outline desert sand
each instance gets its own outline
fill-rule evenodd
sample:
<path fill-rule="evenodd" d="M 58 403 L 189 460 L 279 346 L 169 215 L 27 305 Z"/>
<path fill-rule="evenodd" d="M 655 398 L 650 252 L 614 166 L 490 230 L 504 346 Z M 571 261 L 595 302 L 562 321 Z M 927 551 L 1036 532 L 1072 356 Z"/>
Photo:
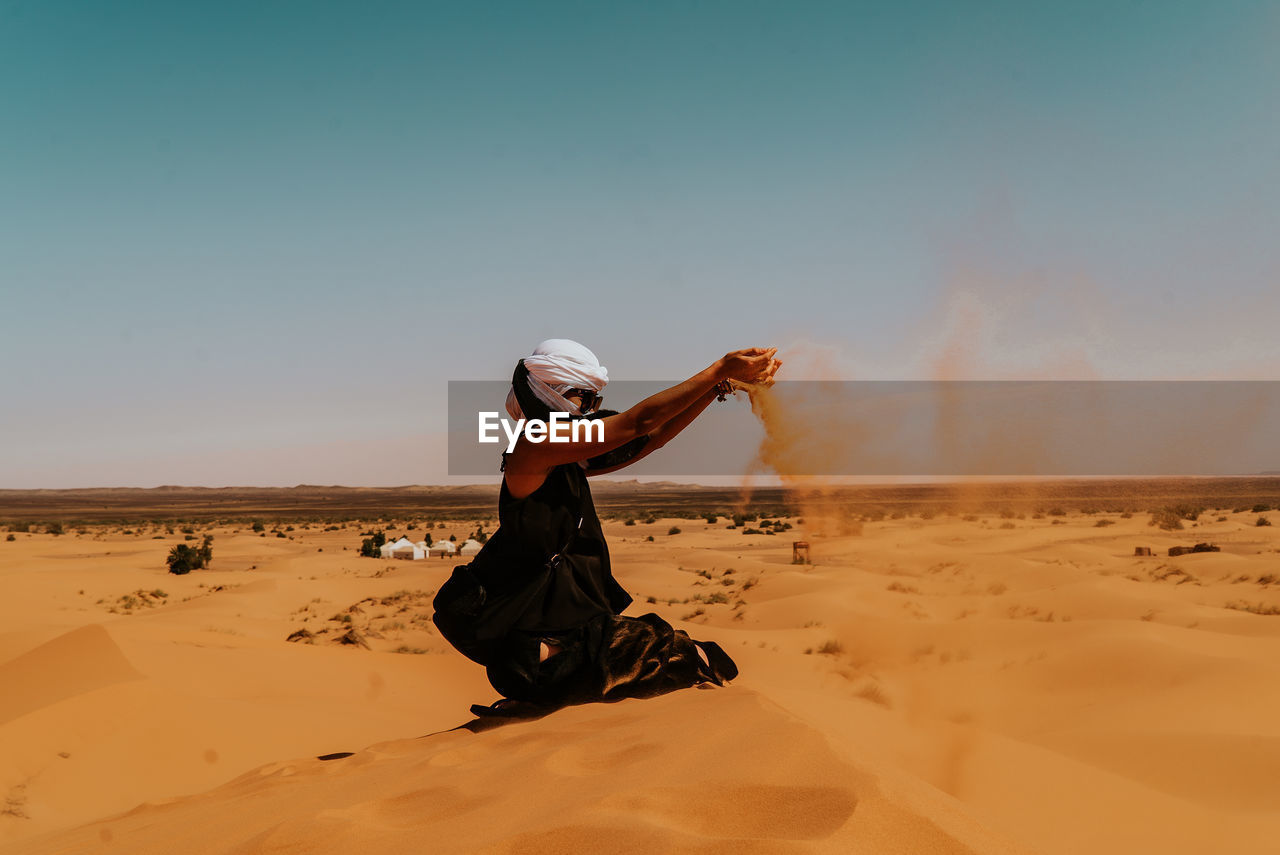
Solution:
<path fill-rule="evenodd" d="M 163 558 L 186 535 L 162 525 L 87 525 L 62 534 L 20 533 L 0 545 L 0 853 L 696 852 L 701 853 L 1274 853 L 1280 832 L 1280 527 L 1255 526 L 1257 512 L 1207 511 L 1180 532 L 1150 527 L 1147 513 L 906 515 L 841 526 L 793 515 L 789 532 L 760 536 L 698 518 L 606 525 L 618 578 L 637 598 L 630 613 L 654 611 L 698 637 L 718 641 L 738 659 L 742 675 L 729 686 L 557 711 L 545 718 L 472 732 L 468 705 L 496 699 L 481 669 L 449 649 L 430 625 L 430 597 L 457 562 L 360 559 L 355 553 L 367 524 L 270 526 L 259 535 L 244 524 L 193 527 L 215 537 L 212 568 L 168 575 Z M 1218 543 L 1221 552 L 1167 557 L 1169 546 Z M 466 538 L 475 519 L 431 528 L 432 536 Z M 811 542 L 813 564 L 792 565 L 792 540 Z M 285 640 L 305 627 L 311 640 Z"/>

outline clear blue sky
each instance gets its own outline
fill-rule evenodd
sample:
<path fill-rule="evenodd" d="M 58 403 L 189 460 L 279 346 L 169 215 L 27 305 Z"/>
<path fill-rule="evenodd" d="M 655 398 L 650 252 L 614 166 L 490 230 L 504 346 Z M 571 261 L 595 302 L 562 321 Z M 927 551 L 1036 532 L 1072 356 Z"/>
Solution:
<path fill-rule="evenodd" d="M 445 381 L 501 377 L 541 338 L 576 337 L 597 351 L 615 377 L 681 379 L 732 347 L 773 343 L 790 349 L 797 370 L 871 379 L 938 376 L 1267 377 L 1280 369 L 1280 6 L 1266 2 L 878 3 L 832 2 L 86 3 L 0 2 L 0 487 L 190 484 L 403 483 L 442 481 Z"/>

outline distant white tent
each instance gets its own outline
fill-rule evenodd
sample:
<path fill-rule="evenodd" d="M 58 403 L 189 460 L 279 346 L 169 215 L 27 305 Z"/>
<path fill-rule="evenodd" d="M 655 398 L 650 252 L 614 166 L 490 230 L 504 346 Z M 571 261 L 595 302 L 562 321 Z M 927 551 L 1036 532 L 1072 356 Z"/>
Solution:
<path fill-rule="evenodd" d="M 480 552 L 482 545 L 478 541 L 468 538 L 459 549 L 459 553 L 464 556 L 471 556 Z"/>
<path fill-rule="evenodd" d="M 396 542 L 385 542 L 379 549 L 381 558 L 388 559 L 392 557 L 392 553 L 396 545 Z"/>
<path fill-rule="evenodd" d="M 434 542 L 429 548 L 430 555 L 438 555 L 442 557 L 455 554 L 456 550 L 454 544 L 447 540 L 442 539 Z"/>
<path fill-rule="evenodd" d="M 391 545 L 391 557 L 398 559 L 411 560 L 422 560 L 425 556 L 424 551 L 416 544 L 410 541 L 406 537 L 402 537 Z"/>

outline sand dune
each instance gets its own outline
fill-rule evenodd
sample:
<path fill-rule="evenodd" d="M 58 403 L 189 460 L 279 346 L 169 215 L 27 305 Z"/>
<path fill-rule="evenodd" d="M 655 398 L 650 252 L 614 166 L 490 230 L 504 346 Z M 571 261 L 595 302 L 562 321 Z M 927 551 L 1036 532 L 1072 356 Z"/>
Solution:
<path fill-rule="evenodd" d="M 0 852 L 420 852 L 665 852 L 1265 853 L 1280 833 L 1280 632 L 1277 529 L 1252 526 L 1256 514 L 1222 512 L 1181 533 L 1150 528 L 1144 514 L 1071 514 L 1051 519 L 940 516 L 864 522 L 860 535 L 811 535 L 816 564 L 792 566 L 789 536 L 749 535 L 698 519 L 607 526 L 619 577 L 636 598 L 635 613 L 651 610 L 731 649 L 743 670 L 733 687 L 563 710 L 545 718 L 477 733 L 459 729 L 469 704 L 494 698 L 481 669 L 450 651 L 429 625 L 430 595 L 453 567 L 449 561 L 381 561 L 354 557 L 361 527 L 298 529 L 281 538 L 217 527 L 214 568 L 178 578 L 164 573 L 163 554 L 179 536 L 103 529 L 0 543 L 0 687 Z M 1216 542 L 1224 551 L 1168 558 L 1169 545 Z M 432 533 L 464 537 L 475 520 Z M 1134 557 L 1134 545 L 1151 546 L 1157 556 Z M 340 643 L 351 632 L 368 647 Z M 284 640 L 305 627 L 303 644 Z"/>
<path fill-rule="evenodd" d="M 137 679 L 142 676 L 129 663 L 109 635 L 100 625 L 92 624 L 64 634 L 28 652 L 0 665 L 0 684 L 6 688 L 0 699 L 0 724 L 64 699 L 116 683 Z"/>
<path fill-rule="evenodd" d="M 961 817 L 946 816 L 952 806 L 940 795 L 926 800 L 942 822 L 887 799 L 875 777 L 844 762 L 821 735 L 751 691 L 731 688 L 710 692 L 690 691 L 650 701 L 568 709 L 542 721 L 516 724 L 478 734 L 461 730 L 377 744 L 340 760 L 299 759 L 262 766 L 200 796 L 146 806 L 28 847 L 27 852 L 94 851 L 233 853 L 384 851 L 563 853 L 573 851 L 664 852 L 929 852 L 1016 851 Z"/>

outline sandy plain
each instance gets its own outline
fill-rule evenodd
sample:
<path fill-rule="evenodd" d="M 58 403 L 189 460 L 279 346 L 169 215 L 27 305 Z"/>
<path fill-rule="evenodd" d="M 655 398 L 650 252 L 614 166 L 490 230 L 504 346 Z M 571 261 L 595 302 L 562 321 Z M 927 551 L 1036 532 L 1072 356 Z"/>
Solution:
<path fill-rule="evenodd" d="M 190 523 L 190 536 L 214 535 L 212 568 L 177 577 L 166 573 L 165 554 L 189 534 L 166 522 L 82 523 L 63 532 L 0 534 L 0 853 L 549 852 L 1274 853 L 1280 832 L 1280 526 L 1258 526 L 1252 509 L 1207 510 L 1180 532 L 1152 527 L 1146 511 L 1042 514 L 1028 510 L 876 515 L 857 522 L 787 516 L 792 529 L 765 536 L 698 517 L 606 522 L 616 575 L 637 600 L 629 613 L 656 612 L 695 636 L 718 641 L 738 659 L 742 675 L 728 687 L 564 709 L 542 719 L 472 733 L 468 705 L 496 699 L 481 669 L 450 650 L 430 625 L 430 600 L 455 560 L 394 561 L 356 557 L 365 522 L 270 521 L 260 534 L 244 523 Z M 465 538 L 482 519 L 430 521 L 432 536 Z M 1168 557 L 1169 546 L 1216 543 L 1222 551 Z M 812 565 L 792 564 L 792 540 L 811 543 Z M 339 642 L 352 629 L 369 647 Z M 313 643 L 285 640 L 305 627 Z M 400 534 L 404 520 L 376 525 Z"/>

